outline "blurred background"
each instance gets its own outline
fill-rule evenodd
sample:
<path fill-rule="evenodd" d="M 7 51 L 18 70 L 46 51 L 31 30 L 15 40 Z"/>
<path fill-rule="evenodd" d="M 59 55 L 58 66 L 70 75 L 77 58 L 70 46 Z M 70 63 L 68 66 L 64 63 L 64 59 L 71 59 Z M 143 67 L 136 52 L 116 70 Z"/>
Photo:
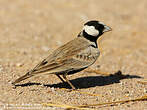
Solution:
<path fill-rule="evenodd" d="M 94 69 L 98 69 L 101 71 L 108 72 L 113 74 L 119 70 L 124 74 L 137 75 L 142 77 L 147 78 L 147 12 L 147 0 L 0 0 L 0 66 L 0 72 L 3 72 L 2 76 L 3 82 L 5 85 L 12 80 L 13 80 L 20 76 L 29 70 L 50 53 L 58 47 L 71 40 L 74 39 L 81 30 L 83 26 L 83 24 L 89 20 L 98 20 L 103 22 L 110 27 L 114 30 L 105 34 L 98 40 L 101 53 L 101 56 L 92 68 Z M 44 83 L 55 83 L 54 78 L 57 80 L 53 75 L 53 78 L 49 80 L 45 77 L 39 79 L 33 79 Z M 140 87 L 141 92 L 134 93 L 138 88 L 134 84 L 133 88 L 134 94 L 144 94 L 144 88 Z M 70 77 L 71 78 L 76 78 L 86 74 L 78 74 Z M 125 81 L 131 83 L 133 79 Z M 110 90 L 110 87 L 106 87 L 106 89 Z M 11 98 L 14 99 L 16 94 Z M 95 90 L 99 90 L 98 86 Z M 7 91 L 8 88 L 3 89 Z M 121 96 L 121 89 L 119 94 Z M 85 75 L 91 75 L 90 73 Z"/>

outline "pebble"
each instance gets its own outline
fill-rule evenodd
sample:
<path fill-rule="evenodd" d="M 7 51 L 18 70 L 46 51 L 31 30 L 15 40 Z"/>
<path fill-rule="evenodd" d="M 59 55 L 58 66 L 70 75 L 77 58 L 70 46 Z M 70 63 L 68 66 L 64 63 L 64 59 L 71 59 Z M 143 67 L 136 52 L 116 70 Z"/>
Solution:
<path fill-rule="evenodd" d="M 17 67 L 21 67 L 25 64 L 21 63 L 17 63 L 16 65 Z"/>
<path fill-rule="evenodd" d="M 53 87 L 51 87 L 51 91 L 54 92 L 55 92 L 55 88 Z"/>

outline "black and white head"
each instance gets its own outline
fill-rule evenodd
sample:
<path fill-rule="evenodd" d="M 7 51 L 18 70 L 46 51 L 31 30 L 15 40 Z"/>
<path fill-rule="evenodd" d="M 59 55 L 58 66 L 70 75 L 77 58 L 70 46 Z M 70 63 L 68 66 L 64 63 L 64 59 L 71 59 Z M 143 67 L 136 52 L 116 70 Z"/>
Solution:
<path fill-rule="evenodd" d="M 89 21 L 86 23 L 85 23 L 83 28 L 82 35 L 90 40 L 95 40 L 93 41 L 98 40 L 96 39 L 104 33 L 113 30 L 108 26 L 104 24 L 104 23 L 99 21 L 93 20 L 94 21 Z"/>

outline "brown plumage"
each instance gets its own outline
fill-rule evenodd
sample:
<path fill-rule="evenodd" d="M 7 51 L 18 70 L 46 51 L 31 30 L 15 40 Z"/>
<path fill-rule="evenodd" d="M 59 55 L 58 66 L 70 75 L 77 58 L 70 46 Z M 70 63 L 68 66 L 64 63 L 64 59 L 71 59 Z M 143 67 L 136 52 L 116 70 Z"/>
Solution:
<path fill-rule="evenodd" d="M 65 81 L 59 76 L 62 75 L 63 75 L 63 77 L 72 88 L 72 89 L 76 89 L 75 88 L 69 81 L 66 77 L 66 75 L 70 74 L 75 73 L 84 69 L 88 67 L 94 63 L 100 54 L 99 50 L 98 49 L 96 41 L 98 39 L 95 39 L 96 37 L 98 38 L 99 35 L 95 36 L 87 35 L 86 30 L 83 30 L 78 36 L 78 37 L 62 46 L 57 49 L 52 53 L 45 59 L 41 62 L 33 69 L 27 73 L 23 76 L 15 80 L 12 84 L 16 85 L 15 84 L 20 82 L 21 81 L 36 75 L 43 74 L 56 74 L 64 83 Z M 94 37 L 94 41 L 87 37 Z M 100 30 L 96 28 L 94 29 L 97 29 L 100 34 Z M 97 25 L 104 25 L 102 24 L 94 24 Z M 86 26 L 89 24 L 85 24 Z M 88 29 L 88 33 L 90 33 L 89 31 Z M 98 20 L 97 23 L 99 23 Z"/>

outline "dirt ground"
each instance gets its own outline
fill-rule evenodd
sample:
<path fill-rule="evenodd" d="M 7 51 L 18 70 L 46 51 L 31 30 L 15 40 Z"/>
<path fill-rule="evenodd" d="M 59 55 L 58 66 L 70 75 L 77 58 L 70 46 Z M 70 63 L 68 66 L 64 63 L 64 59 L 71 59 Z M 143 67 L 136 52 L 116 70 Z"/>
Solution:
<path fill-rule="evenodd" d="M 72 106 L 85 105 L 124 100 L 133 99 L 147 95 L 147 87 L 146 83 L 147 75 L 147 14 L 147 0 L 78 0 L 45 0 L 47 1 L 39 0 L 0 0 L 0 110 L 3 109 L 24 109 L 20 107 L 35 107 L 29 109 L 41 109 L 43 103 L 48 103 L 62 105 L 68 105 Z M 55 49 L 65 43 L 75 38 L 81 30 L 84 23 L 89 20 L 94 20 L 92 19 L 102 21 L 114 30 L 105 34 L 98 41 L 101 53 L 101 54 L 96 63 L 89 68 L 107 73 L 113 75 L 104 75 L 93 72 L 88 72 L 84 71 L 68 76 L 71 81 L 78 89 L 78 91 L 68 91 L 64 89 L 71 89 L 67 84 L 63 84 L 55 75 L 48 75 L 33 77 L 22 82 L 17 88 L 13 88 L 11 82 L 23 75 L 32 68 L 39 62 L 46 57 Z M 89 109 L 114 110 L 143 110 L 147 109 L 147 101 L 136 101 L 132 102 L 108 105 L 90 106 Z M 55 106 L 46 108 L 47 109 L 66 109 L 64 108 Z M 124 76 L 118 75 L 119 70 Z"/>

